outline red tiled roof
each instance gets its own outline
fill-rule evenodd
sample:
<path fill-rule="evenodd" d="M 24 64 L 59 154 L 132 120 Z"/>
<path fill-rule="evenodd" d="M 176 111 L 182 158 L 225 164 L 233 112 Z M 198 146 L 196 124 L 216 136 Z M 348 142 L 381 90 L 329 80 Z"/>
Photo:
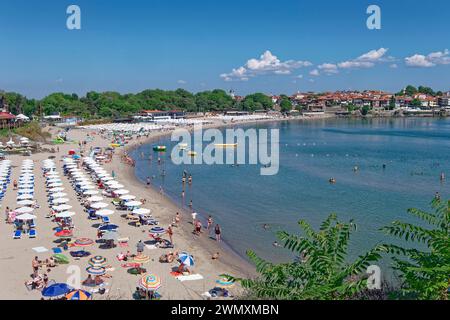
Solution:
<path fill-rule="evenodd" d="M 16 118 L 13 114 L 6 112 L 0 112 L 0 119 L 2 119 L 11 120 Z"/>

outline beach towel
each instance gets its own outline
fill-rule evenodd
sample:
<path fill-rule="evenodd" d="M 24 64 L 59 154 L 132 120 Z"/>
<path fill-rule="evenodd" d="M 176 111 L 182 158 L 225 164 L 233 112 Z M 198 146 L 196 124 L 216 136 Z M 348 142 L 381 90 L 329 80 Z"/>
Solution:
<path fill-rule="evenodd" d="M 52 248 L 53 253 L 56 254 L 62 253 L 62 249 L 60 248 Z"/>
<path fill-rule="evenodd" d="M 175 277 L 181 276 L 182 274 L 183 273 L 175 272 L 171 272 L 170 274 Z"/>
<path fill-rule="evenodd" d="M 187 281 L 191 281 L 200 280 L 204 279 L 202 275 L 198 274 L 193 274 L 195 275 L 183 276 L 178 276 L 177 279 L 182 282 Z"/>
<path fill-rule="evenodd" d="M 154 250 L 159 248 L 154 245 L 146 245 L 146 248 L 150 250 Z"/>
<path fill-rule="evenodd" d="M 32 250 L 38 253 L 43 253 L 49 251 L 47 248 L 43 247 L 34 247 L 36 248 L 32 248 Z"/>

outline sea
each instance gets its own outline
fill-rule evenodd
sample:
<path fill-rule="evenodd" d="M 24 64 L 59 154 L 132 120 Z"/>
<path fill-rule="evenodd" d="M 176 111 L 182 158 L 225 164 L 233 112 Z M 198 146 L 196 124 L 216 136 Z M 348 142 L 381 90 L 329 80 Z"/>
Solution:
<path fill-rule="evenodd" d="M 279 230 L 302 236 L 298 222 L 303 219 L 317 229 L 323 220 L 334 212 L 342 222 L 355 221 L 357 228 L 350 241 L 348 260 L 354 259 L 379 243 L 404 243 L 381 232 L 380 228 L 398 220 L 423 224 L 406 212 L 410 207 L 431 211 L 430 204 L 438 191 L 442 199 L 450 199 L 450 118 L 378 118 L 373 119 L 347 119 L 295 120 L 245 125 L 236 124 L 233 128 L 279 130 L 279 174 L 268 176 L 261 175 L 261 165 L 241 165 L 173 164 L 171 153 L 178 144 L 169 137 L 144 145 L 132 151 L 131 155 L 136 161 L 135 174 L 144 184 L 150 176 L 152 187 L 161 190 L 177 204 L 188 209 L 191 201 L 193 209 L 205 220 L 209 215 L 222 227 L 223 240 L 234 251 L 245 258 L 248 250 L 256 252 L 259 256 L 272 262 L 285 262 L 295 259 L 296 254 L 276 245 L 282 243 L 276 237 Z M 161 154 L 152 150 L 155 145 L 167 145 L 167 152 Z M 182 183 L 183 171 L 192 176 L 192 185 Z M 387 274 L 392 275 L 387 258 L 380 262 Z M 331 185 L 330 178 L 334 178 L 337 182 Z M 441 181 L 442 172 L 447 179 Z"/>

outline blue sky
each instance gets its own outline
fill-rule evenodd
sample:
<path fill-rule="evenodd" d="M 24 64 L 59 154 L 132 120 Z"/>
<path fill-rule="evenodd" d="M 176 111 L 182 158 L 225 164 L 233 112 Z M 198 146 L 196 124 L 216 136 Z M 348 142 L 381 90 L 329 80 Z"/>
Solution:
<path fill-rule="evenodd" d="M 40 1 L 18 0 L 0 0 L 0 89 L 19 92 L 39 98 L 49 93 L 58 91 L 82 94 L 90 90 L 104 91 L 137 92 L 147 88 L 174 89 L 180 87 L 193 91 L 198 91 L 216 88 L 233 89 L 239 94 L 261 91 L 268 93 L 291 93 L 308 90 L 377 89 L 396 91 L 407 84 L 428 85 L 441 90 L 450 90 L 450 56 L 446 49 L 450 49 L 450 2 L 446 0 L 431 0 L 425 3 L 418 0 L 375 1 L 353 0 L 340 1 L 236 0 L 150 0 L 46 0 Z M 71 31 L 66 28 L 66 9 L 71 4 L 77 4 L 82 10 L 82 30 Z M 380 5 L 382 12 L 382 30 L 368 30 L 366 8 L 372 4 Z"/>

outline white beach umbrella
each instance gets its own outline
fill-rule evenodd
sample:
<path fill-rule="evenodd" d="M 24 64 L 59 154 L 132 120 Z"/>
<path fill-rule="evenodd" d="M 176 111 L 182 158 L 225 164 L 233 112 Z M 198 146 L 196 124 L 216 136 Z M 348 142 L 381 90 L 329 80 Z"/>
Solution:
<path fill-rule="evenodd" d="M 124 185 L 120 184 L 114 184 L 107 187 L 110 189 L 115 190 L 116 190 L 124 188 Z"/>
<path fill-rule="evenodd" d="M 30 200 L 20 200 L 22 201 L 18 201 L 17 204 L 17 205 L 22 206 L 29 206 L 34 204 L 34 201 Z"/>
<path fill-rule="evenodd" d="M 36 216 L 28 213 L 26 213 L 15 217 L 16 220 L 24 221 L 28 221 L 33 220 L 37 218 Z"/>
<path fill-rule="evenodd" d="M 59 178 L 50 178 L 52 179 L 48 179 L 47 182 L 48 184 L 61 182 L 61 179 Z"/>
<path fill-rule="evenodd" d="M 85 185 L 80 186 L 80 189 L 85 190 L 95 190 L 96 188 L 94 185 L 90 184 L 89 185 L 87 184 Z"/>
<path fill-rule="evenodd" d="M 90 205 L 91 208 L 96 209 L 103 209 L 107 207 L 108 205 L 107 203 L 101 202 L 95 202 Z"/>
<path fill-rule="evenodd" d="M 69 199 L 65 198 L 57 198 L 53 200 L 52 203 L 57 205 L 61 204 L 65 204 L 65 203 L 69 202 Z"/>
<path fill-rule="evenodd" d="M 83 191 L 83 194 L 86 195 L 95 195 L 99 194 L 99 191 L 95 190 L 87 190 Z"/>
<path fill-rule="evenodd" d="M 52 208 L 56 211 L 61 212 L 70 210 L 73 207 L 71 206 L 66 204 L 62 204 L 62 205 L 55 206 Z"/>
<path fill-rule="evenodd" d="M 137 207 L 142 205 L 143 204 L 139 201 L 129 201 L 131 202 L 127 202 L 126 201 L 125 206 L 132 207 Z"/>
<path fill-rule="evenodd" d="M 51 196 L 54 198 L 62 198 L 67 196 L 67 193 L 60 192 L 56 192 L 55 194 L 54 192 Z"/>
<path fill-rule="evenodd" d="M 15 199 L 20 200 L 28 200 L 33 199 L 33 195 L 29 194 L 24 194 L 17 196 L 17 198 Z"/>
<path fill-rule="evenodd" d="M 100 179 L 103 181 L 107 181 L 105 182 L 110 181 L 114 180 L 114 178 L 110 176 L 107 176 Z"/>
<path fill-rule="evenodd" d="M 126 200 L 124 201 L 135 200 L 136 198 L 136 196 L 132 195 L 124 195 L 120 197 L 120 200 Z"/>
<path fill-rule="evenodd" d="M 103 200 L 103 197 L 99 196 L 93 196 L 91 197 L 86 199 L 87 201 L 92 202 L 98 202 Z"/>
<path fill-rule="evenodd" d="M 29 213 L 34 211 L 34 209 L 29 207 L 22 207 L 20 208 L 19 208 L 15 210 L 14 211 L 20 214 Z"/>
<path fill-rule="evenodd" d="M 50 194 L 51 193 L 56 193 L 61 192 L 65 190 L 65 188 L 61 187 L 54 187 L 56 188 L 52 188 L 48 190 Z"/>
<path fill-rule="evenodd" d="M 109 186 L 111 185 L 118 184 L 118 182 L 114 180 L 109 180 L 111 181 L 107 181 L 105 184 Z"/>
<path fill-rule="evenodd" d="M 63 211 L 65 212 L 60 212 L 55 215 L 58 218 L 67 218 L 71 217 L 75 215 L 75 212 Z"/>
<path fill-rule="evenodd" d="M 64 185 L 60 182 L 54 182 L 56 183 L 52 183 L 47 186 L 50 188 L 61 187 Z"/>
<path fill-rule="evenodd" d="M 24 194 L 29 194 L 34 193 L 34 189 L 22 189 L 17 192 Z"/>
<path fill-rule="evenodd" d="M 101 210 L 100 210 L 95 213 L 96 215 L 101 217 L 113 215 L 115 211 L 107 209 L 103 209 Z"/>
<path fill-rule="evenodd" d="M 125 189 L 120 189 L 113 192 L 116 193 L 114 194 L 121 196 L 119 195 L 124 195 L 129 193 L 129 191 Z"/>
<path fill-rule="evenodd" d="M 19 190 L 24 189 L 33 189 L 34 187 L 34 183 L 23 183 L 25 184 L 20 184 L 18 187 Z"/>
<path fill-rule="evenodd" d="M 142 215 L 147 215 L 151 213 L 151 210 L 150 209 L 142 208 L 138 208 L 140 209 L 136 209 L 132 211 L 133 214 Z"/>

